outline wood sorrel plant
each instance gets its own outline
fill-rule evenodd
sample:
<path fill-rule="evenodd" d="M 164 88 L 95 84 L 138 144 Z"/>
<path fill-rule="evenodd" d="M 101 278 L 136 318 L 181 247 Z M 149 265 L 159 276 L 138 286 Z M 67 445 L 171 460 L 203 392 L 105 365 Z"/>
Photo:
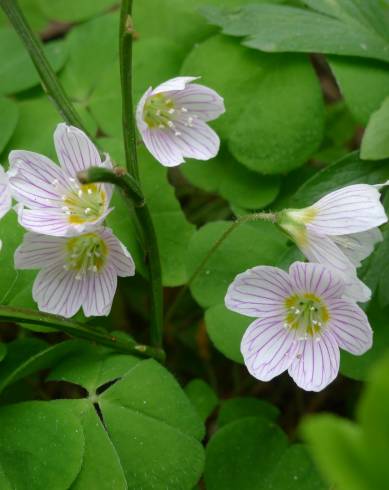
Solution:
<path fill-rule="evenodd" d="M 368 379 L 367 371 L 389 342 L 387 335 L 387 213 L 384 193 L 389 178 L 387 134 L 387 67 L 389 46 L 387 12 L 380 1 L 304 2 L 305 8 L 274 2 L 246 5 L 239 0 L 228 0 L 221 10 L 214 5 L 201 10 L 185 0 L 148 0 L 115 2 L 57 2 L 32 0 L 27 7 L 12 0 L 0 0 L 5 16 L 0 23 L 0 154 L 9 164 L 0 176 L 0 270 L 0 489 L 94 489 L 227 490 L 265 488 L 385 488 L 388 465 L 376 454 L 386 454 L 387 440 L 369 422 L 389 415 L 383 394 L 382 368 L 375 371 L 357 424 L 346 425 L 342 418 L 303 420 L 308 445 L 288 442 L 285 431 L 294 442 L 296 429 L 306 413 L 353 405 L 358 382 Z M 327 453 L 337 439 L 335 464 Z M 367 126 L 362 142 L 356 124 Z M 223 36 L 209 24 L 222 27 Z M 361 145 L 361 152 L 347 153 Z"/>

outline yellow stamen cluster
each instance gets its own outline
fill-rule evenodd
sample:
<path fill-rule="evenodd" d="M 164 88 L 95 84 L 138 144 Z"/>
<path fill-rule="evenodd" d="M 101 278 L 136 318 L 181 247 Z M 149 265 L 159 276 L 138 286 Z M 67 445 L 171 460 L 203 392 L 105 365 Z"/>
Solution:
<path fill-rule="evenodd" d="M 92 272 L 96 273 L 102 270 L 106 262 L 108 255 L 108 247 L 102 238 L 97 233 L 89 233 L 82 235 L 67 239 L 66 250 L 67 253 L 65 265 L 65 270 L 72 270 L 77 272 L 76 279 L 81 279 L 88 272 Z"/>
<path fill-rule="evenodd" d="M 310 293 L 306 293 L 301 295 L 292 295 L 285 300 L 286 315 L 285 316 L 284 325 L 286 329 L 297 330 L 298 340 L 305 340 L 311 337 L 316 337 L 317 340 L 320 340 L 320 335 L 329 320 L 329 314 L 328 309 L 323 300 L 315 295 Z"/>

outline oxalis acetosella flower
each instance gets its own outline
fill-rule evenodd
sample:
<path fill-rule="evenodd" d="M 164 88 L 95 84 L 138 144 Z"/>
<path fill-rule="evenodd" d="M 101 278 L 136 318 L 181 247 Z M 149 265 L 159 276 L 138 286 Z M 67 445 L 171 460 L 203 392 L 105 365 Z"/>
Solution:
<path fill-rule="evenodd" d="M 193 82 L 199 77 L 176 77 L 159 85 L 155 89 L 149 88 L 139 101 L 136 113 L 137 126 L 145 145 L 152 155 L 164 166 L 173 167 L 185 162 L 185 158 L 191 158 L 201 160 L 207 160 L 216 156 L 219 150 L 220 140 L 215 131 L 205 123 L 215 119 L 225 112 L 223 99 L 213 90 L 207 87 Z"/>
<path fill-rule="evenodd" d="M 16 269 L 41 269 L 36 278 L 33 287 L 33 298 L 37 303 L 40 311 L 56 314 L 66 317 L 73 317 L 82 306 L 85 316 L 109 315 L 117 285 L 117 277 L 133 276 L 135 272 L 135 266 L 131 256 L 125 247 L 108 228 L 102 228 L 87 233 L 72 237 L 57 237 L 27 232 L 24 237 L 22 244 L 16 249 L 14 260 Z"/>
<path fill-rule="evenodd" d="M 8 180 L 8 176 L 3 167 L 0 164 L 0 219 L 4 217 L 7 212 L 11 209 L 12 205 L 12 197 L 10 189 Z M 2 247 L 2 242 L 0 239 L 0 251 Z"/>
<path fill-rule="evenodd" d="M 92 166 L 112 167 L 108 155 L 103 162 L 95 146 L 85 134 L 77 128 L 61 123 L 57 127 L 54 133 L 54 142 L 59 162 L 59 166 L 43 155 L 28 151 L 20 150 L 12 151 L 9 156 L 10 168 L 8 173 L 10 187 L 13 195 L 19 203 L 18 208 L 19 223 L 26 229 L 37 233 L 55 236 L 70 236 L 85 232 L 101 224 L 111 210 L 109 206 L 113 187 L 109 184 L 90 184 L 82 185 L 78 182 L 77 173 Z"/>
<path fill-rule="evenodd" d="M 294 262 L 287 273 L 280 269 L 268 266 L 259 266 L 238 275 L 230 286 L 225 299 L 226 308 L 247 316 L 257 318 L 248 328 L 242 339 L 241 348 L 245 364 L 251 375 L 262 381 L 268 381 L 287 370 L 298 386 L 308 391 L 320 391 L 335 379 L 339 370 L 340 348 L 356 355 L 364 354 L 372 345 L 372 332 L 366 315 L 355 302 L 344 297 L 346 285 L 342 277 L 332 270 L 320 264 L 312 263 Z"/>
<path fill-rule="evenodd" d="M 361 265 L 361 261 L 371 254 L 376 243 L 382 240 L 382 235 L 378 227 L 388 220 L 385 210 L 380 201 L 380 195 L 379 188 L 386 184 L 376 186 L 365 184 L 357 184 L 344 187 L 328 194 L 312 205 L 302 209 L 288 209 L 281 212 L 278 218 L 278 223 L 292 238 L 308 260 L 320 263 L 331 268 L 341 274 L 348 285 L 347 294 L 357 301 L 366 301 L 370 299 L 371 292 L 368 287 L 359 280 L 356 274 L 356 268 Z"/>

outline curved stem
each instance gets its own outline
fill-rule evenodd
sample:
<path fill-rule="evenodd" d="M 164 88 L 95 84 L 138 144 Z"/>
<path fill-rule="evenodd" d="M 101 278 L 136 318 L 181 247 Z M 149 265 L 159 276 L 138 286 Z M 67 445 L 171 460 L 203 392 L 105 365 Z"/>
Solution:
<path fill-rule="evenodd" d="M 49 96 L 56 106 L 61 115 L 66 122 L 84 130 L 82 122 L 64 90 L 59 80 L 47 59 L 40 42 L 31 29 L 18 4 L 17 0 L 0 0 L 0 5 L 17 32 L 25 46 L 40 76 L 42 85 L 44 90 Z"/>
<path fill-rule="evenodd" d="M 122 0 L 120 20 L 119 39 L 119 49 L 121 78 L 123 135 L 127 170 L 136 182 L 140 185 L 137 159 L 137 147 L 135 123 L 133 113 L 132 88 L 132 44 L 133 40 L 132 5 L 132 0 Z M 142 227 L 144 241 L 148 262 L 151 300 L 151 319 L 150 332 L 153 345 L 160 346 L 162 342 L 163 316 L 162 275 L 157 240 L 151 216 L 146 204 L 140 207 L 135 207 L 135 213 Z"/>
<path fill-rule="evenodd" d="M 165 318 L 165 324 L 169 323 L 178 306 L 181 302 L 187 291 L 206 265 L 211 257 L 222 244 L 230 235 L 230 234 L 242 224 L 252 221 L 257 221 L 262 220 L 276 223 L 277 219 L 277 215 L 275 213 L 265 212 L 261 212 L 242 216 L 236 219 L 224 232 L 214 244 L 192 274 L 184 287 L 179 292 L 167 311 Z"/>
<path fill-rule="evenodd" d="M 59 330 L 73 337 L 91 341 L 114 349 L 120 352 L 145 357 L 151 357 L 161 362 L 165 361 L 165 355 L 163 350 L 145 345 L 137 344 L 133 339 L 125 339 L 110 334 L 98 327 L 92 327 L 55 315 L 38 312 L 29 309 L 4 306 L 0 306 L 0 322 L 6 322 L 23 323 L 37 325 L 41 325 Z"/>

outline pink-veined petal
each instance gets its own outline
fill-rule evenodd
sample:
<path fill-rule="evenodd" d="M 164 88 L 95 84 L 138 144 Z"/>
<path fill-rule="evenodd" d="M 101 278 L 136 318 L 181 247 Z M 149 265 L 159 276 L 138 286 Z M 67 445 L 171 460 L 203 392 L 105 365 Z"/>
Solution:
<path fill-rule="evenodd" d="M 329 331 L 325 331 L 321 336 L 319 342 L 316 336 L 308 338 L 308 340 L 301 341 L 296 355 L 288 370 L 290 375 L 298 386 L 307 391 L 320 391 L 330 384 L 336 377 L 339 370 L 340 354 L 338 345 L 334 337 Z"/>
<path fill-rule="evenodd" d="M 282 315 L 278 315 L 273 318 L 267 318 L 255 320 L 247 329 L 242 339 L 241 346 L 241 350 L 244 360 L 246 366 L 251 375 L 262 381 L 268 381 L 279 375 L 289 367 L 294 358 L 298 344 L 295 339 L 296 334 L 296 330 L 286 330 L 283 325 L 284 320 Z"/>
<path fill-rule="evenodd" d="M 108 247 L 109 253 L 108 260 L 109 266 L 113 268 L 119 277 L 124 277 L 133 276 L 135 273 L 135 265 L 133 260 L 130 254 L 127 249 L 117 238 L 112 232 L 109 228 L 104 228 L 100 233 L 105 242 Z"/>
<path fill-rule="evenodd" d="M 354 302 L 343 299 L 329 301 L 330 317 L 330 322 L 329 327 L 339 347 L 355 355 L 361 355 L 371 348 L 372 344 L 373 333 L 366 315 Z"/>
<path fill-rule="evenodd" d="M 267 266 L 260 266 L 248 270 L 236 276 L 236 277 L 229 287 L 225 299 L 225 304 L 228 309 L 250 317 L 272 316 L 278 314 L 285 314 L 285 299 L 293 293 L 292 285 L 287 273 L 275 267 Z"/>
<path fill-rule="evenodd" d="M 59 208 L 63 205 L 58 188 L 61 187 L 66 189 L 69 184 L 61 168 L 45 156 L 32 152 L 19 150 L 11 151 L 9 156 L 10 168 L 8 172 L 10 188 L 13 195 L 18 201 L 32 208 Z"/>
<path fill-rule="evenodd" d="M 0 219 L 11 209 L 12 205 L 12 197 L 7 174 L 4 170 L 0 164 Z"/>
<path fill-rule="evenodd" d="M 333 298 L 339 298 L 343 295 L 345 288 L 345 284 L 342 277 L 323 265 L 316 263 L 295 262 L 291 266 L 289 270 L 290 277 L 294 286 L 294 291 L 301 293 L 311 293 L 326 300 Z"/>
<path fill-rule="evenodd" d="M 79 309 L 83 301 L 85 293 L 85 286 L 82 280 L 75 280 L 75 271 L 68 271 L 63 268 L 63 265 L 53 265 L 53 266 L 43 269 L 38 273 L 33 286 L 33 298 L 37 303 L 40 311 L 56 314 L 63 316 L 67 318 L 74 316 Z"/>
<path fill-rule="evenodd" d="M 187 113 L 191 116 L 195 115 L 203 121 L 209 121 L 215 119 L 225 112 L 224 102 L 222 97 L 214 90 L 205 86 L 197 84 L 191 84 L 183 90 L 172 95 L 175 104 L 175 108 L 179 110 L 183 108 L 187 110 Z"/>
<path fill-rule="evenodd" d="M 315 210 L 317 214 L 307 226 L 310 229 L 321 235 L 341 235 L 361 232 L 379 226 L 388 220 L 383 206 L 380 201 L 380 192 L 373 186 L 365 184 L 357 184 L 342 188 L 328 194 L 315 203 L 311 208 Z"/>
<path fill-rule="evenodd" d="M 144 120 L 143 115 L 144 107 L 146 102 L 148 98 L 151 94 L 152 93 L 152 89 L 151 87 L 147 89 L 147 90 L 143 95 L 139 101 L 137 105 L 136 112 L 136 121 L 138 129 L 141 134 L 143 139 L 143 134 L 148 128 L 148 126 Z"/>
<path fill-rule="evenodd" d="M 14 257 L 15 269 L 37 269 L 50 267 L 56 264 L 63 265 L 66 256 L 65 245 L 65 240 L 62 238 L 28 232 L 24 235 L 22 244 L 16 249 Z"/>
<path fill-rule="evenodd" d="M 183 76 L 179 76 L 162 83 L 152 90 L 152 95 L 159 93 L 174 91 L 181 91 L 185 89 L 187 85 L 193 81 L 198 79 L 200 77 Z"/>
<path fill-rule="evenodd" d="M 55 236 L 59 237 L 68 235 L 71 228 L 68 222 L 68 216 L 63 212 L 52 209 L 26 209 L 21 205 L 17 206 L 19 223 L 27 230 L 40 234 Z"/>
<path fill-rule="evenodd" d="M 383 236 L 381 232 L 378 228 L 373 228 L 364 232 L 349 235 L 335 236 L 330 237 L 335 243 L 348 258 L 355 267 L 359 267 L 362 261 L 372 253 L 375 247 L 375 245 L 383 240 Z"/>
<path fill-rule="evenodd" d="M 154 157 L 157 160 L 163 165 L 169 167 L 173 167 L 179 165 L 185 161 L 181 151 L 176 143 L 174 133 L 169 130 L 159 129 L 146 129 L 142 134 L 143 141 L 148 150 Z"/>
<path fill-rule="evenodd" d="M 203 121 L 199 119 L 194 119 L 191 126 L 187 126 L 179 120 L 175 121 L 175 126 L 177 134 L 171 131 L 171 138 L 184 157 L 200 160 L 208 160 L 216 156 L 220 147 L 220 139 L 216 132 Z"/>
<path fill-rule="evenodd" d="M 117 286 L 117 275 L 113 268 L 106 266 L 100 273 L 88 272 L 84 280 L 85 288 L 85 298 L 82 304 L 85 316 L 107 316 L 111 309 L 114 296 Z"/>
<path fill-rule="evenodd" d="M 62 168 L 69 176 L 76 177 L 77 172 L 84 170 L 92 166 L 102 166 L 100 155 L 96 147 L 84 132 L 73 126 L 69 126 L 64 123 L 60 123 L 57 127 L 54 133 L 54 142 L 58 158 Z"/>

